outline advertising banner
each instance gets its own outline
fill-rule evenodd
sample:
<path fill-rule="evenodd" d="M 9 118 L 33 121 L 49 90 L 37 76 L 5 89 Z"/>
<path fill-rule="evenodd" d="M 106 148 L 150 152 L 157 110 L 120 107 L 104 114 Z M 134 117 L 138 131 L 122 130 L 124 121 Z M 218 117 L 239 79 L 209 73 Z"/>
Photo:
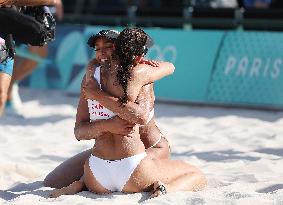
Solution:
<path fill-rule="evenodd" d="M 155 94 L 157 99 L 186 102 L 208 104 L 235 105 L 275 108 L 283 108 L 283 92 L 281 92 L 283 81 L 282 71 L 283 65 L 283 33 L 273 32 L 229 31 L 189 30 L 166 29 L 144 29 L 154 40 L 155 44 L 149 51 L 147 58 L 152 59 L 172 62 L 176 68 L 174 74 L 155 83 Z M 62 89 L 69 93 L 79 94 L 82 77 L 85 73 L 85 68 L 88 61 L 95 56 L 95 51 L 89 48 L 86 43 L 89 37 L 103 29 L 114 29 L 104 27 L 77 25 L 60 25 L 57 29 L 56 40 L 48 46 L 48 56 L 45 60 L 29 52 L 24 45 L 17 48 L 17 55 L 37 61 L 39 66 L 30 77 L 25 80 L 22 84 L 33 88 Z M 120 31 L 122 28 L 113 28 Z"/>

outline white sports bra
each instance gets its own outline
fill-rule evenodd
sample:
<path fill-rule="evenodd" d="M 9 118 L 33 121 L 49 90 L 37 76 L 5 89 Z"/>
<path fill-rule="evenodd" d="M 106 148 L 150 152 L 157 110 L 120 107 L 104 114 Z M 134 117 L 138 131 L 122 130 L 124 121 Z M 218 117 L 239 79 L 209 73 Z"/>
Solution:
<path fill-rule="evenodd" d="M 97 101 L 95 100 L 87 99 L 89 111 L 91 121 L 100 120 L 104 120 L 109 119 L 115 116 L 116 116 L 116 114 L 112 112 L 112 111 L 105 107 Z M 101 67 L 99 66 L 98 68 L 97 66 L 94 72 L 94 77 L 97 81 L 101 89 L 101 77 L 100 79 L 101 74 L 100 71 Z M 154 109 L 152 109 L 149 115 L 149 116 L 148 120 L 146 124 L 153 118 L 154 114 Z"/>
<path fill-rule="evenodd" d="M 92 121 L 105 119 L 109 119 L 115 116 L 116 114 L 112 112 L 112 111 L 105 107 L 97 101 L 95 100 L 87 99 L 89 111 L 90 116 L 90 120 Z M 100 66 L 95 68 L 94 77 L 97 81 L 101 89 L 100 74 Z"/>

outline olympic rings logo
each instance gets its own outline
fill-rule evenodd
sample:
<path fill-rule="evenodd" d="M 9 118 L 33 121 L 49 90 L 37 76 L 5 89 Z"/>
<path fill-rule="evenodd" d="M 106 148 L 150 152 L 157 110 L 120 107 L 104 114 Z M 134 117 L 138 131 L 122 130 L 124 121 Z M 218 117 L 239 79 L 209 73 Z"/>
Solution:
<path fill-rule="evenodd" d="M 148 55 L 150 59 L 152 59 L 162 61 L 167 61 L 173 63 L 175 63 L 177 58 L 177 50 L 175 46 L 171 45 L 168 46 L 163 49 L 158 45 L 155 45 L 149 49 Z"/>

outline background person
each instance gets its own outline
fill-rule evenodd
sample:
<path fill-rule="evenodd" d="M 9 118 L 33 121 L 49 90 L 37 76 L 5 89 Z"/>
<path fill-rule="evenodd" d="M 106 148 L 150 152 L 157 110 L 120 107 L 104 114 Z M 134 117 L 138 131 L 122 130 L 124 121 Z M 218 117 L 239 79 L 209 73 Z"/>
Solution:
<path fill-rule="evenodd" d="M 38 64 L 38 62 L 34 60 L 26 58 L 23 58 L 16 55 L 15 60 L 13 72 L 11 81 L 6 98 L 7 98 L 6 105 L 5 103 L 6 110 L 8 114 L 18 115 L 21 116 L 22 102 L 19 93 L 18 89 L 18 85 L 17 83 L 19 82 L 29 75 L 37 68 Z M 39 57 L 40 58 L 46 58 L 48 55 L 48 45 L 43 45 L 45 46 L 28 46 L 28 52 Z M 56 0 L 54 5 L 55 11 L 55 15 L 57 18 L 57 20 L 62 20 L 64 15 L 63 7 L 62 2 L 61 0 Z M 4 106 L 2 106 L 2 109 L 4 109 Z"/>

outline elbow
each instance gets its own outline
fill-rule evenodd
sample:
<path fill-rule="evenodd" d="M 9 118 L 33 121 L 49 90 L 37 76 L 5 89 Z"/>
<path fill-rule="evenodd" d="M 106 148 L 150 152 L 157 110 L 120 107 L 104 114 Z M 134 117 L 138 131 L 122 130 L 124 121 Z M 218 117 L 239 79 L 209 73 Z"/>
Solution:
<path fill-rule="evenodd" d="M 139 116 L 137 121 L 139 122 L 136 122 L 140 125 L 146 125 L 148 122 L 149 115 L 146 113 L 144 114 L 142 114 Z"/>
<path fill-rule="evenodd" d="M 170 75 L 174 73 L 175 69 L 175 67 L 171 62 L 169 68 L 169 73 Z"/>
<path fill-rule="evenodd" d="M 138 124 L 141 125 L 146 125 L 147 123 L 147 121 L 145 119 L 141 118 L 138 119 Z"/>
<path fill-rule="evenodd" d="M 74 129 L 74 134 L 76 139 L 79 141 L 81 140 L 81 138 L 79 130 L 76 126 Z"/>

